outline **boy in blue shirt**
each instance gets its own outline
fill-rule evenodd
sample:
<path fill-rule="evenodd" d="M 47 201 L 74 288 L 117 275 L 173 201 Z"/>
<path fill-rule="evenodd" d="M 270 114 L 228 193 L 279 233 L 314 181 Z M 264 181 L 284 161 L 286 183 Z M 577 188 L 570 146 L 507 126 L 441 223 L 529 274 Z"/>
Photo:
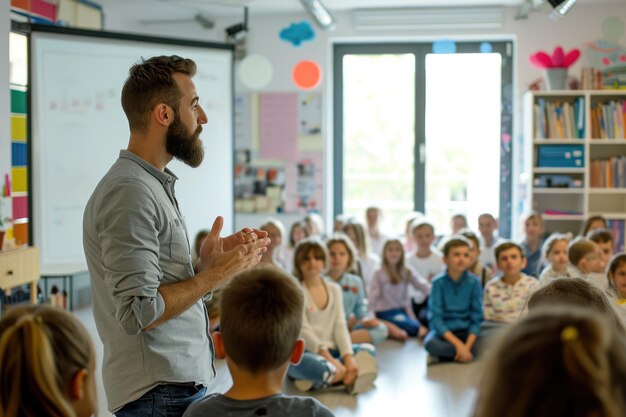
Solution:
<path fill-rule="evenodd" d="M 435 278 L 432 283 L 432 288 L 428 303 L 430 331 L 425 340 L 425 348 L 431 356 L 441 360 L 448 361 L 452 360 L 464 363 L 471 361 L 477 354 L 476 343 L 478 339 L 482 320 L 482 289 L 479 279 L 467 271 L 470 263 L 470 250 L 472 243 L 466 238 L 462 236 L 454 236 L 445 243 L 443 250 L 444 255 L 443 260 L 447 267 L 444 272 Z"/>

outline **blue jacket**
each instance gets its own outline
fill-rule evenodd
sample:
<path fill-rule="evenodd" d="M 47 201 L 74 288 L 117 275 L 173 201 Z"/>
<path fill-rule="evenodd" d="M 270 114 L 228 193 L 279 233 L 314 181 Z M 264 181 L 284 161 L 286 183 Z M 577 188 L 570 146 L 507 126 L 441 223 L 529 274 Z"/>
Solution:
<path fill-rule="evenodd" d="M 479 279 L 474 275 L 466 271 L 462 275 L 458 281 L 454 281 L 447 273 L 447 269 L 433 280 L 431 293 L 428 302 L 428 308 L 429 326 L 436 331 L 437 336 L 442 336 L 447 331 L 466 330 L 478 336 L 483 316 L 482 307 L 482 289 Z"/>

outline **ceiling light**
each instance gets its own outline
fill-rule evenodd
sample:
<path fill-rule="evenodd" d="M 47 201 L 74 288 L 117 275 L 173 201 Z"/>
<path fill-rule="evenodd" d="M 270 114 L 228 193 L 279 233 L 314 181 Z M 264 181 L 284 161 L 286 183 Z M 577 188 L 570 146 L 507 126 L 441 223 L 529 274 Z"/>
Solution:
<path fill-rule="evenodd" d="M 333 30 L 335 27 L 335 20 L 326 7 L 322 4 L 320 0 L 300 0 L 304 7 L 307 11 L 315 20 L 320 27 L 325 30 Z"/>
<path fill-rule="evenodd" d="M 566 14 L 576 2 L 576 0 L 548 0 L 548 2 L 554 9 L 554 13 L 558 16 L 562 16 Z"/>

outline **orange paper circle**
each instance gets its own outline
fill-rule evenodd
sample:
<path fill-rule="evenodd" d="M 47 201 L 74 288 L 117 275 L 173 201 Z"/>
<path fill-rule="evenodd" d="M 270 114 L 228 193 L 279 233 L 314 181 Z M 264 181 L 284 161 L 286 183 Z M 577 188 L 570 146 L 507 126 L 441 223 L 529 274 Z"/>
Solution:
<path fill-rule="evenodd" d="M 312 61 L 302 61 L 295 65 L 293 72 L 293 80 L 296 85 L 300 88 L 305 89 L 309 89 L 313 88 L 319 84 L 321 77 L 321 72 L 320 68 L 318 64 Z"/>

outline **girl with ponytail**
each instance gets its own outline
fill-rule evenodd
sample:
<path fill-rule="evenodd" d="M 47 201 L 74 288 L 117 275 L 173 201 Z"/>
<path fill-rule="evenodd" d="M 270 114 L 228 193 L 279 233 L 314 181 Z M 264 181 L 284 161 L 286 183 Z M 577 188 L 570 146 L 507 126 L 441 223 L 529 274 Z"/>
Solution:
<path fill-rule="evenodd" d="M 474 417 L 529 417 L 620 417 L 626 415 L 626 345 L 623 334 L 614 330 L 598 312 L 584 307 L 573 309 L 569 306 L 552 306 L 535 309 L 524 319 L 505 331 L 491 351 L 484 364 L 485 374 L 481 380 Z"/>
<path fill-rule="evenodd" d="M 65 311 L 48 306 L 29 306 L 11 310 L 0 323 L 0 406 L 0 417 L 89 417 L 95 413 L 96 405 L 95 370 L 95 354 L 93 345 L 86 330 L 78 320 Z"/>

